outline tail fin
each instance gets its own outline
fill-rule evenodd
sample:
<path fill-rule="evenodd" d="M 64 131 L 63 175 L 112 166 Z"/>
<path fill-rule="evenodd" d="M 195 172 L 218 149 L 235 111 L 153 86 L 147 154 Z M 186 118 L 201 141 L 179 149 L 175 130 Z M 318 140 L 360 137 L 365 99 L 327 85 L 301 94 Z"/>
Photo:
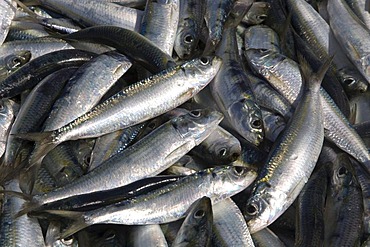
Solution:
<path fill-rule="evenodd" d="M 304 57 L 300 54 L 298 54 L 298 58 L 303 79 L 306 84 L 306 87 L 311 87 L 315 89 L 315 90 L 319 90 L 321 85 L 321 83 L 325 75 L 331 64 L 333 57 L 331 57 L 324 62 L 320 68 L 316 73 L 313 73 L 313 72 L 310 65 Z"/>
<path fill-rule="evenodd" d="M 19 0 L 14 0 L 21 9 L 25 12 L 31 17 L 36 20 L 38 20 L 39 16 L 32 11 L 23 3 Z M 35 21 L 36 23 L 39 21 Z"/>
<path fill-rule="evenodd" d="M 23 215 L 33 211 L 41 207 L 41 203 L 32 199 L 33 200 L 29 200 L 25 202 L 24 202 L 19 212 L 14 215 L 14 218 L 17 218 Z"/>
<path fill-rule="evenodd" d="M 32 200 L 32 196 L 21 192 L 6 190 L 0 190 L 0 194 L 6 194 L 20 198 L 27 201 L 31 201 Z"/>
<path fill-rule="evenodd" d="M 56 216 L 58 216 L 72 220 L 72 222 L 61 234 L 60 238 L 66 238 L 85 228 L 89 226 L 89 224 L 85 222 L 84 212 L 67 211 L 59 210 L 46 210 L 43 212 Z"/>
<path fill-rule="evenodd" d="M 20 198 L 24 200 L 25 200 L 19 212 L 14 215 L 13 218 L 15 219 L 36 209 L 41 206 L 39 203 L 34 201 L 33 199 L 34 199 L 32 195 L 26 194 L 21 192 L 4 190 L 0 190 L 0 194 L 6 194 Z"/>
<path fill-rule="evenodd" d="M 47 131 L 49 132 L 35 133 L 22 133 L 13 135 L 15 136 L 15 137 L 36 142 L 36 145 L 31 155 L 28 166 L 26 168 L 27 170 L 36 164 L 41 164 L 42 161 L 46 154 L 56 147 L 60 142 L 55 139 L 52 131 Z"/>

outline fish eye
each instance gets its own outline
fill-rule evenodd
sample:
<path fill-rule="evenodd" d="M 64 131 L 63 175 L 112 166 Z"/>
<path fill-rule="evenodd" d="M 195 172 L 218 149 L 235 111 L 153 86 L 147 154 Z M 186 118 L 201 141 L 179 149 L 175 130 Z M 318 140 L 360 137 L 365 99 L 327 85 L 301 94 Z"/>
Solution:
<path fill-rule="evenodd" d="M 89 154 L 85 155 L 83 160 L 85 165 L 89 165 L 91 161 L 91 156 L 92 155 Z"/>
<path fill-rule="evenodd" d="M 343 81 L 345 85 L 350 85 L 356 82 L 355 81 L 353 78 L 345 78 L 347 79 L 343 79 L 345 80 Z"/>
<path fill-rule="evenodd" d="M 244 167 L 238 166 L 234 166 L 233 169 L 234 173 L 238 176 L 239 176 L 243 175 L 245 170 L 244 171 Z"/>
<path fill-rule="evenodd" d="M 20 58 L 16 57 L 12 59 L 12 62 L 13 66 L 17 66 L 21 64 L 22 62 Z"/>
<path fill-rule="evenodd" d="M 184 41 L 186 44 L 190 44 L 190 43 L 194 42 L 194 37 L 191 35 L 189 34 L 184 37 Z"/>
<path fill-rule="evenodd" d="M 338 177 L 344 177 L 348 172 L 348 170 L 343 166 L 339 168 L 337 174 Z"/>
<path fill-rule="evenodd" d="M 259 119 L 253 119 L 251 122 L 251 126 L 254 128 L 259 128 L 257 129 L 262 128 L 262 121 Z"/>
<path fill-rule="evenodd" d="M 225 148 L 221 148 L 218 153 L 219 155 L 219 156 L 223 157 L 226 156 L 227 152 L 227 149 Z"/>
<path fill-rule="evenodd" d="M 210 61 L 209 60 L 207 57 L 204 57 L 200 58 L 200 61 L 202 65 L 208 65 Z"/>
<path fill-rule="evenodd" d="M 254 216 L 259 213 L 257 212 L 259 211 L 257 205 L 253 204 L 249 204 L 246 209 L 246 213 L 250 216 Z"/>
<path fill-rule="evenodd" d="M 156 123 L 154 121 L 150 123 L 149 122 L 148 128 L 153 129 L 156 127 Z"/>
<path fill-rule="evenodd" d="M 201 111 L 199 110 L 193 110 L 189 113 L 194 117 L 199 118 L 201 115 Z"/>
<path fill-rule="evenodd" d="M 198 218 L 196 219 L 203 218 L 205 215 L 205 211 L 201 209 L 199 210 L 197 210 L 194 214 L 194 218 Z"/>
<path fill-rule="evenodd" d="M 73 237 L 71 236 L 64 239 L 61 239 L 61 241 L 64 245 L 71 246 L 73 243 Z"/>
<path fill-rule="evenodd" d="M 257 19 L 263 21 L 267 18 L 267 15 L 261 15 L 257 16 Z"/>
<path fill-rule="evenodd" d="M 112 231 L 108 231 L 110 232 L 107 232 L 104 234 L 105 240 L 111 240 L 115 238 L 116 236 L 114 232 Z"/>

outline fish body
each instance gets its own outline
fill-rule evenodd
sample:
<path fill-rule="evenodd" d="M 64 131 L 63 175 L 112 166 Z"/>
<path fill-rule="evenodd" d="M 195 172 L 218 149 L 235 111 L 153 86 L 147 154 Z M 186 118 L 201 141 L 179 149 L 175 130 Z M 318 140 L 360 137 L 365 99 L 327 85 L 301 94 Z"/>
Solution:
<path fill-rule="evenodd" d="M 83 213 L 61 236 L 68 236 L 89 225 L 103 223 L 134 225 L 161 224 L 177 220 L 184 217 L 188 209 L 195 201 L 204 196 L 208 197 L 212 200 L 212 204 L 227 198 L 244 189 L 253 181 L 256 175 L 254 171 L 244 167 L 238 167 L 227 166 L 223 167 L 218 167 L 211 169 L 203 170 L 199 172 L 185 177 L 177 182 L 143 195 L 119 204 L 113 205 L 100 209 Z M 161 205 L 165 203 L 167 207 L 156 206 L 153 209 L 153 205 Z"/>
<path fill-rule="evenodd" d="M 263 131 L 263 125 L 261 113 L 259 107 L 256 103 L 254 94 L 250 86 L 240 58 L 239 57 L 235 33 L 235 28 L 227 28 L 224 33 L 222 41 L 216 53 L 223 58 L 223 64 L 219 71 L 210 85 L 212 95 L 221 111 L 236 131 L 244 138 L 252 144 L 257 146 L 262 142 L 264 134 Z"/>
<path fill-rule="evenodd" d="M 270 152 L 266 163 L 255 184 L 251 197 L 250 197 L 244 210 L 244 214 L 248 222 L 249 228 L 252 234 L 269 225 L 277 219 L 293 202 L 297 197 L 310 176 L 316 164 L 323 144 L 324 136 L 323 114 L 320 102 L 320 86 L 322 78 L 328 68 L 324 67 L 319 76 L 311 74 L 305 70 L 304 75 L 308 84 L 296 109 L 296 110 L 286 128 L 277 141 Z"/>

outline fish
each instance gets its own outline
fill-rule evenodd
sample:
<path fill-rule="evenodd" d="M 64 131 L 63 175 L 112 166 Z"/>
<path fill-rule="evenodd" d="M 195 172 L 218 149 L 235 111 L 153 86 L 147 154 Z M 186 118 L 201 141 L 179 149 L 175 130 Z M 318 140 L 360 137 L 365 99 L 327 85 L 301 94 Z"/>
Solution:
<path fill-rule="evenodd" d="M 212 204 L 216 203 L 237 193 L 244 189 L 255 179 L 256 175 L 255 171 L 244 167 L 227 166 L 203 170 L 194 174 L 187 176 L 179 181 L 159 189 L 118 204 L 105 207 L 104 210 L 99 209 L 82 213 L 78 212 L 73 213 L 75 221 L 61 235 L 62 239 L 90 225 L 105 223 L 132 225 L 162 224 L 185 217 L 187 210 L 196 200 L 205 196 L 211 198 Z M 71 212 L 55 211 L 48 210 L 47 213 L 67 216 L 72 214 Z M 154 211 L 149 205 L 160 205 L 165 203 L 167 207 L 156 207 Z M 140 212 L 135 214 L 133 218 L 133 212 Z"/>
<path fill-rule="evenodd" d="M 219 42 L 221 41 L 224 29 L 224 25 L 227 21 L 227 17 L 232 10 L 234 4 L 236 0 L 219 0 L 215 1 L 211 0 L 206 0 L 206 8 L 204 18 L 206 25 L 208 34 L 207 38 L 206 45 L 204 52 L 205 55 L 208 55 L 215 50 Z"/>
<path fill-rule="evenodd" d="M 294 61 L 281 54 L 274 52 L 258 50 L 251 50 L 246 51 L 246 55 L 249 59 L 249 63 L 261 74 L 265 77 L 267 81 L 291 103 L 294 108 L 302 85 L 302 78 L 299 73 L 298 64 Z M 334 102 L 324 89 L 321 88 L 320 91 L 324 117 L 325 137 L 329 140 L 334 143 L 340 148 L 359 160 L 366 170 L 370 171 L 370 154 L 361 137 L 355 132 L 348 119 L 343 115 Z"/>
<path fill-rule="evenodd" d="M 261 24 L 265 20 L 268 15 L 271 8 L 270 4 L 267 2 L 262 1 L 260 2 L 254 2 L 244 17 L 242 21 L 242 22 L 247 24 L 250 25 L 254 25 Z"/>
<path fill-rule="evenodd" d="M 90 110 L 96 105 L 97 105 L 102 97 L 125 72 L 130 68 L 132 64 L 127 57 L 114 51 L 101 54 L 93 58 L 89 61 L 81 66 L 71 77 L 67 83 L 62 95 L 56 100 L 48 117 L 44 123 L 43 131 L 49 131 L 57 129 L 67 124 Z M 100 70 L 104 71 L 104 73 L 95 73 Z"/>
<path fill-rule="evenodd" d="M 67 49 L 73 49 L 74 47 L 65 41 L 61 39 L 49 37 L 40 37 L 40 38 L 29 40 L 21 40 L 11 41 L 7 42 L 0 46 L 0 57 L 6 57 L 13 54 L 18 52 L 27 50 L 31 52 L 31 56 L 30 60 L 32 60 L 43 55 L 56 51 Z"/>
<path fill-rule="evenodd" d="M 132 8 L 119 5 L 114 3 L 110 3 L 105 1 L 82 1 L 76 2 L 72 0 L 63 1 L 59 0 L 38 0 L 44 7 L 51 9 L 68 17 L 84 25 L 88 26 L 109 25 L 113 25 L 119 27 L 126 28 L 130 30 L 139 30 L 141 20 L 142 16 L 142 11 Z"/>
<path fill-rule="evenodd" d="M 293 202 L 298 196 L 313 171 L 320 154 L 324 139 L 323 112 L 320 102 L 320 85 L 323 77 L 330 64 L 330 59 L 325 63 L 318 72 L 314 73 L 311 71 L 309 65 L 303 59 L 301 66 L 303 78 L 307 84 L 295 111 L 287 126 L 271 150 L 265 164 L 254 185 L 252 194 L 243 207 L 243 213 L 247 221 L 249 229 L 252 234 L 274 222 Z"/>
<path fill-rule="evenodd" d="M 220 165 L 226 165 L 235 160 L 240 156 L 241 152 L 241 145 L 238 139 L 230 133 L 221 127 L 217 127 L 205 140 L 191 150 L 191 153 L 208 163 L 212 163 L 216 161 Z"/>
<path fill-rule="evenodd" d="M 251 235 L 254 243 L 256 247 L 264 247 L 273 246 L 280 247 L 284 247 L 286 246 L 279 238 L 275 233 L 268 228 L 265 228 Z"/>
<path fill-rule="evenodd" d="M 260 108 L 256 103 L 255 97 L 249 83 L 238 53 L 235 34 L 235 28 L 227 28 L 223 34 L 223 38 L 217 51 L 217 54 L 222 57 L 223 61 L 222 66 L 210 85 L 210 88 L 212 95 L 221 111 L 225 116 L 228 121 L 237 132 L 250 143 L 257 146 L 262 142 L 264 137 L 263 124 Z"/>

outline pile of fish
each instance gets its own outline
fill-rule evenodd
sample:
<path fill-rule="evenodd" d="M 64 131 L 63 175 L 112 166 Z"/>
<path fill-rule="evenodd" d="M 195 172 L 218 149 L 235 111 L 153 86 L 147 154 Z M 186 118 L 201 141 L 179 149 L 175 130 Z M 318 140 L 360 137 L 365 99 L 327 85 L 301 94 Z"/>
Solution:
<path fill-rule="evenodd" d="M 0 246 L 307 246 L 370 246 L 370 13 L 365 0 L 122 0 L 0 0 L 0 182 L 1 188 Z"/>

